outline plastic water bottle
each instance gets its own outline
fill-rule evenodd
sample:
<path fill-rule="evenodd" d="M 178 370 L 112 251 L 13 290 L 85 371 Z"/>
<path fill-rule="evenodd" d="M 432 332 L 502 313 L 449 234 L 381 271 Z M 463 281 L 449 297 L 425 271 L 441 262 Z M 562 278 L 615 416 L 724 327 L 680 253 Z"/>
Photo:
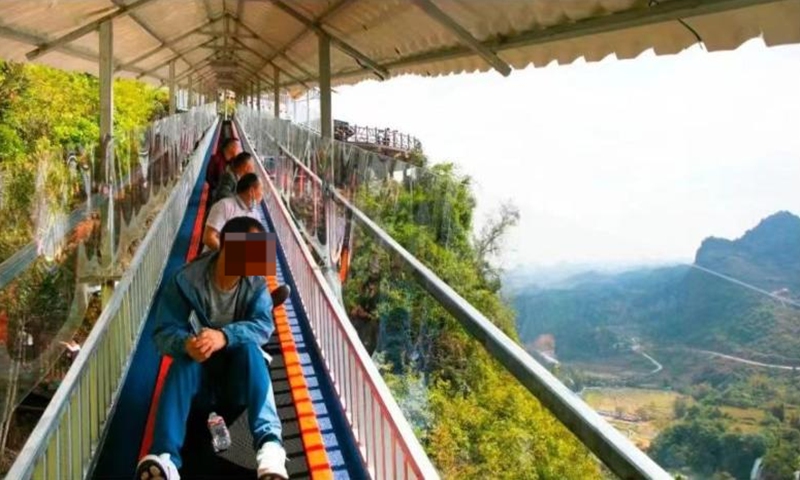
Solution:
<path fill-rule="evenodd" d="M 211 412 L 208 418 L 208 426 L 212 439 L 212 445 L 215 452 L 220 452 L 228 449 L 231 445 L 231 440 L 229 432 L 224 420 L 224 418 L 216 414 L 216 412 Z"/>

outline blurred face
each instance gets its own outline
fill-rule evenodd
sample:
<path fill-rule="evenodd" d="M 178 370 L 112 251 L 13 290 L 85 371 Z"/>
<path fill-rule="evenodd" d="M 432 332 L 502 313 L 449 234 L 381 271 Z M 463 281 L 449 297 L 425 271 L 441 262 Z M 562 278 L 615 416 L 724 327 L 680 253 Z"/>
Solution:
<path fill-rule="evenodd" d="M 254 162 L 251 158 L 248 162 L 246 162 L 241 173 L 241 175 L 243 175 L 249 173 L 255 173 L 255 169 Z"/>
<path fill-rule="evenodd" d="M 263 198 L 263 190 L 262 186 L 260 182 L 259 182 L 247 192 L 246 202 L 248 207 L 252 210 L 256 208 Z"/>
<path fill-rule="evenodd" d="M 253 276 L 276 275 L 276 244 L 274 238 L 270 239 L 269 235 L 258 229 L 252 228 L 248 233 L 259 238 L 242 238 L 245 234 L 229 234 L 220 253 L 219 260 L 226 276 Z"/>
<path fill-rule="evenodd" d="M 236 142 L 233 142 L 226 146 L 226 147 L 223 153 L 226 158 L 232 158 L 236 155 L 238 146 Z"/>
<path fill-rule="evenodd" d="M 260 181 L 252 190 L 251 193 L 252 191 L 253 198 L 257 203 L 262 201 L 263 197 L 263 187 Z"/>

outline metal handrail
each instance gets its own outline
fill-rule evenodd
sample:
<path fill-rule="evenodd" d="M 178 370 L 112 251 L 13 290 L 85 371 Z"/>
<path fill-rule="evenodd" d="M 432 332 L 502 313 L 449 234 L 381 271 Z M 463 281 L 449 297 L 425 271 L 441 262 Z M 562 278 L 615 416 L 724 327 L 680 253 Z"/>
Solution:
<path fill-rule="evenodd" d="M 591 451 L 621 479 L 672 479 L 671 475 L 656 463 L 591 408 L 479 311 L 441 279 L 335 189 L 331 189 L 334 200 L 352 213 L 355 220 L 384 247 L 403 261 L 412 272 L 420 285 L 441 305 L 513 375 L 562 423 Z M 267 134 L 286 156 L 306 171 L 316 184 L 323 185 L 322 180 L 302 163 L 281 140 L 274 137 L 268 128 Z M 273 118 L 261 117 L 267 122 L 275 122 Z M 254 112 L 247 112 L 252 115 L 259 115 Z M 280 126 L 285 133 L 287 128 Z"/>
<path fill-rule="evenodd" d="M 277 190 L 259 158 L 257 172 L 266 188 L 264 199 L 269 210 L 292 276 L 297 287 L 299 296 L 313 332 L 315 341 L 358 445 L 362 459 L 372 478 L 379 479 L 439 479 L 438 474 L 429 459 L 358 336 L 342 306 L 336 299 L 281 199 Z M 245 129 L 239 127 L 240 138 L 247 150 L 259 157 L 251 145 Z"/>
<path fill-rule="evenodd" d="M 389 128 L 367 127 L 349 124 L 340 128 L 345 132 L 352 128 L 353 134 L 341 140 L 346 143 L 367 144 L 385 148 L 390 148 L 396 150 L 409 151 L 421 149 L 421 143 L 416 137 Z M 337 126 L 334 124 L 334 135 L 337 135 Z"/>
<path fill-rule="evenodd" d="M 132 354 L 141 334 L 152 298 L 160 282 L 169 253 L 203 163 L 204 155 L 209 146 L 219 120 L 215 117 L 186 168 L 135 254 L 130 266 L 121 279 L 75 360 L 16 459 L 6 477 L 14 480 L 32 478 L 40 479 L 87 478 L 94 467 L 105 432 L 107 421 L 111 417 L 132 359 Z M 212 110 L 216 107 L 212 104 L 197 108 Z"/>

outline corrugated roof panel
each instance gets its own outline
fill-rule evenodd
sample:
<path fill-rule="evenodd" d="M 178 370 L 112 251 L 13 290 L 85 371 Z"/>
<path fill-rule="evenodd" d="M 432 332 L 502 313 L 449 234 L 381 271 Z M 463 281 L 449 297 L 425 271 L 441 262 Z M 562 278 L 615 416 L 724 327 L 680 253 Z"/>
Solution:
<path fill-rule="evenodd" d="M 148 70 L 153 68 L 167 61 L 176 54 L 168 49 L 163 49 L 137 64 L 143 69 Z"/>
<path fill-rule="evenodd" d="M 207 8 L 207 16 L 216 17 L 223 14 L 223 0 L 201 0 L 204 8 L 208 7 Z"/>
<path fill-rule="evenodd" d="M 381 62 L 391 61 L 407 55 L 411 55 L 434 49 L 457 44 L 457 38 L 449 31 L 411 4 L 397 0 L 393 2 L 367 2 L 359 3 L 359 8 L 352 8 L 330 22 L 343 32 L 348 32 L 345 38 L 351 45 L 372 59 Z M 358 23 L 354 23 L 354 19 L 346 18 L 356 16 Z M 363 22 L 364 28 L 358 28 L 358 24 Z"/>
<path fill-rule="evenodd" d="M 125 16 L 120 18 L 113 23 L 113 30 L 115 49 L 123 53 L 130 51 L 144 52 L 159 46 L 162 43 L 150 35 L 130 17 Z M 96 42 L 94 48 L 97 49 L 97 44 Z"/>
<path fill-rule="evenodd" d="M 287 34 L 281 32 L 282 28 L 275 28 L 269 20 L 274 15 L 280 11 L 270 3 L 268 2 L 244 2 L 242 21 L 245 25 L 267 41 L 278 43 L 286 41 L 285 36 Z"/>
<path fill-rule="evenodd" d="M 189 53 L 184 56 L 187 60 L 193 64 L 195 64 L 201 61 L 209 55 L 213 51 L 209 49 L 198 49 L 194 51 Z"/>
<path fill-rule="evenodd" d="M 82 26 L 117 8 L 107 0 L 87 0 L 64 2 L 51 1 L 11 0 L 3 0 L 0 6 L 0 20 L 3 24 L 13 27 L 36 32 L 41 36 L 51 39 L 58 37 Z"/>
<path fill-rule="evenodd" d="M 95 55 L 98 55 L 99 51 L 99 35 L 97 31 L 94 31 L 70 43 L 68 46 L 91 52 Z M 116 57 L 120 55 L 118 50 L 114 52 Z M 29 47 L 28 51 L 32 50 L 36 47 Z M 115 28 L 116 24 L 114 24 Z"/>
<path fill-rule="evenodd" d="M 171 48 L 165 48 L 165 50 L 170 51 L 174 50 L 179 51 L 187 51 L 212 39 L 212 37 L 208 35 L 204 35 L 197 33 L 188 36 L 176 42 L 172 43 Z"/>
<path fill-rule="evenodd" d="M 190 0 L 169 0 L 168 5 L 162 0 L 156 0 L 136 10 L 137 17 L 144 21 L 159 36 L 166 39 L 175 37 L 187 28 L 197 26 L 207 21 L 206 11 L 202 1 Z"/>
<path fill-rule="evenodd" d="M 517 0 L 432 0 L 437 7 L 514 68 L 552 63 L 568 64 L 581 57 L 592 63 L 612 55 L 622 59 L 634 58 L 650 48 L 657 54 L 673 54 L 701 41 L 709 51 L 731 49 L 752 38 L 763 36 L 768 45 L 800 42 L 800 0 L 607 0 L 571 0 L 549 1 Z M 283 0 L 288 6 L 310 21 L 329 11 L 335 12 L 324 20 L 322 27 L 394 75 L 406 73 L 436 75 L 488 70 L 490 66 L 449 29 L 409 0 Z M 208 0 L 153 0 L 135 11 L 137 16 L 162 39 L 170 40 L 224 13 L 234 17 L 240 14 L 246 25 L 274 47 L 283 48 L 307 27 L 270 1 Z M 0 56 L 23 61 L 26 53 L 45 41 L 51 41 L 118 10 L 109 0 L 3 0 L 0 4 Z M 116 60 L 127 63 L 160 43 L 125 14 L 114 19 Z M 62 52 L 50 52 L 35 60 L 58 67 L 96 72 L 96 67 L 87 68 L 87 58 L 97 57 L 97 33 L 91 33 L 65 45 L 79 54 L 72 60 Z M 375 76 L 334 45 L 331 54 L 334 85 Z M 285 52 L 313 76 L 317 76 L 317 36 L 312 31 Z M 268 77 L 273 70 L 259 57 L 274 57 L 272 49 L 258 40 L 241 38 L 242 43 L 260 53 L 238 52 L 241 57 Z M 150 69 L 175 55 L 169 48 L 140 62 L 135 68 Z M 172 46 L 181 53 L 212 38 L 197 33 Z M 278 56 L 274 62 L 300 80 L 310 80 L 291 64 Z M 213 50 L 200 49 L 184 55 L 190 63 L 198 63 Z M 207 29 L 221 34 L 225 29 L 221 21 Z M 179 71 L 187 67 L 179 61 Z M 125 0 L 128 6 L 137 0 Z M 230 19 L 231 32 L 236 31 Z"/>

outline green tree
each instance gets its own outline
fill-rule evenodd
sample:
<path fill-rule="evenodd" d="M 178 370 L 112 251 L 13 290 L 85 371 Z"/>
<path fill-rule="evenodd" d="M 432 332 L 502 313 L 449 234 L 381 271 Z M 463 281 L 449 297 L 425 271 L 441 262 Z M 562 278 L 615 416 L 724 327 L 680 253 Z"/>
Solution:
<path fill-rule="evenodd" d="M 344 285 L 345 304 L 365 344 L 375 344 L 382 371 L 402 409 L 412 420 L 425 448 L 445 478 L 559 479 L 564 478 L 600 478 L 600 470 L 585 448 L 491 357 L 475 339 L 416 283 L 415 278 L 368 237 L 357 230 L 350 276 Z M 477 239 L 471 236 L 475 203 L 468 178 L 458 176 L 452 164 L 440 164 L 429 169 L 410 186 L 391 181 L 365 185 L 356 195 L 356 203 L 386 231 L 506 333 L 517 340 L 512 309 L 499 297 L 500 284 L 489 261 L 499 247 L 502 234 L 516 222 L 518 215 L 513 208 L 506 208 Z"/>

